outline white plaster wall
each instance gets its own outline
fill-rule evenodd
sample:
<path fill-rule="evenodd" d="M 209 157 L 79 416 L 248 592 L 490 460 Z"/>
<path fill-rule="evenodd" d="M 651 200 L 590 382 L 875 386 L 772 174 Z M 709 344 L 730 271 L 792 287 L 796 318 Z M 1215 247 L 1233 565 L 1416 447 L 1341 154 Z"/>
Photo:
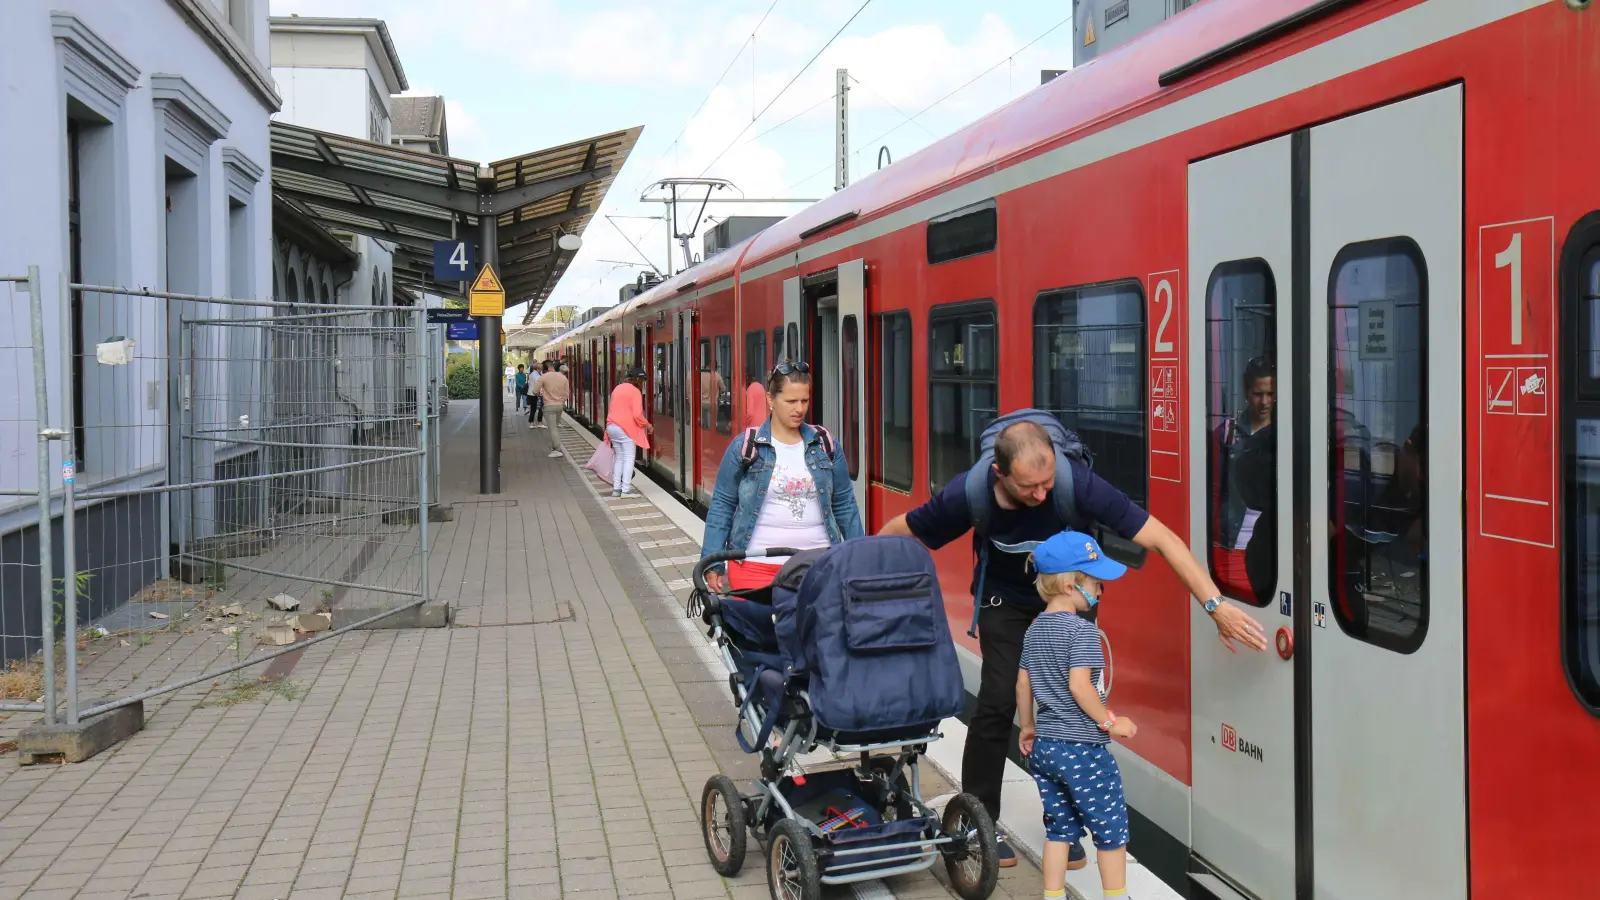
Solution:
<path fill-rule="evenodd" d="M 368 108 L 368 72 L 363 68 L 307 68 L 274 66 L 271 71 L 283 100 L 283 108 L 275 118 L 288 123 L 364 139 L 368 136 L 367 112 Z"/>
<path fill-rule="evenodd" d="M 130 286 L 160 286 L 164 265 L 161 243 L 164 220 L 163 140 L 149 86 L 152 73 L 182 75 L 232 122 L 226 136 L 210 146 L 201 181 L 201 291 L 216 296 L 228 294 L 227 183 L 221 160 L 222 147 L 234 147 L 265 170 L 270 166 L 268 124 L 271 107 L 166 3 L 106 3 L 101 0 L 15 0 L 6 4 L 6 51 L 0 54 L 0 128 L 30 139 L 6 142 L 0 174 L 0 197 L 5 197 L 8 213 L 0 218 L 0 274 L 24 274 L 30 264 L 40 267 L 43 285 L 46 362 L 51 375 L 48 420 L 53 424 L 64 422 L 63 317 L 59 281 L 68 263 L 67 184 L 65 139 L 66 109 L 57 46 L 51 30 L 51 11 L 72 13 L 139 70 L 138 83 L 123 100 L 120 121 L 115 126 L 115 283 Z M 8 381 L 0 400 L 0 489 L 34 489 L 36 482 L 33 443 L 35 412 L 25 352 L 0 352 L 0 377 Z M 268 297 L 271 283 L 270 174 L 264 174 L 251 197 L 250 281 L 254 298 Z M 139 440 L 120 445 L 104 458 L 96 478 L 121 476 L 164 463 L 166 448 L 161 440 Z M 145 357 L 164 344 L 165 310 L 155 300 L 126 298 L 128 327 Z M 169 415 L 164 391 L 156 410 L 147 409 L 141 383 L 133 390 L 117 391 L 112 415 L 132 433 L 159 426 Z M 26 319 L 12 312 L 0 317 L 0 347 L 26 347 Z M 118 373 L 124 381 L 141 382 L 158 373 L 154 362 Z M 0 284 L 0 303 L 20 304 L 27 299 Z M 266 32 L 266 4 L 259 4 L 257 29 Z M 60 448 L 52 456 L 52 472 L 59 472 Z M 103 398 L 86 397 L 86 406 L 105 405 Z M 0 532 L 9 528 L 8 520 L 0 516 Z M 15 505 L 0 497 L 0 508 Z"/>

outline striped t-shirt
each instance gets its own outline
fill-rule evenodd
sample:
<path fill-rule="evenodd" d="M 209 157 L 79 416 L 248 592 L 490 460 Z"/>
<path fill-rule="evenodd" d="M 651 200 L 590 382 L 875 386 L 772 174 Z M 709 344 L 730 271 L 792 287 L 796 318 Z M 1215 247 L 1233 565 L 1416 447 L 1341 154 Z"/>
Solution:
<path fill-rule="evenodd" d="M 1036 705 L 1036 738 L 1045 740 L 1107 745 L 1111 738 L 1079 708 L 1069 689 L 1069 673 L 1072 668 L 1089 668 L 1092 682 L 1098 683 L 1100 671 L 1105 665 L 1100 633 L 1095 625 L 1070 612 L 1047 612 L 1038 616 L 1025 634 L 1020 668 L 1028 673 Z"/>

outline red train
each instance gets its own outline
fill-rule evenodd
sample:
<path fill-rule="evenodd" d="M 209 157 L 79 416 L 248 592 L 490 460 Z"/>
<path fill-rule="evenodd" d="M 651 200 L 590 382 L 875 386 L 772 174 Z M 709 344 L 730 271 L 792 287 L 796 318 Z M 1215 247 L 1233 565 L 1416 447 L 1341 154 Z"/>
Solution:
<path fill-rule="evenodd" d="M 1231 656 L 1167 569 L 1151 564 L 1117 585 L 1100 621 L 1116 642 L 1115 707 L 1141 722 L 1140 738 L 1118 749 L 1134 814 L 1134 853 L 1185 894 L 1196 883 L 1224 898 L 1600 897 L 1592 852 L 1600 833 L 1600 124 L 1600 4 L 1575 0 L 1207 0 L 1129 44 L 567 333 L 542 351 L 573 363 L 580 413 L 592 418 L 624 368 L 646 368 L 656 437 L 647 466 L 691 500 L 706 500 L 720 455 L 747 415 L 745 392 L 779 357 L 806 358 L 820 373 L 815 414 L 846 447 L 870 531 L 969 465 L 978 433 L 998 409 L 1051 408 L 1095 450 L 1097 470 L 1174 528 L 1277 641 L 1272 653 Z M 972 660 L 969 546 L 963 541 L 938 553 L 952 631 Z"/>

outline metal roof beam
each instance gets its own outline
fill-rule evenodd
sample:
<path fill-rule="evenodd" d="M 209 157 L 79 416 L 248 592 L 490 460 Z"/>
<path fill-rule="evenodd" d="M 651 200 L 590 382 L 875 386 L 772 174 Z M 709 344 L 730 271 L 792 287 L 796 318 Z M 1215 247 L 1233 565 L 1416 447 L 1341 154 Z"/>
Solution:
<path fill-rule="evenodd" d="M 477 214 L 479 210 L 479 194 L 475 191 L 453 190 L 408 179 L 379 174 L 348 166 L 333 165 L 288 154 L 275 153 L 271 156 L 273 166 L 343 184 L 365 188 L 394 196 L 467 214 Z"/>
<path fill-rule="evenodd" d="M 433 232 L 449 237 L 450 220 L 437 218 L 376 206 L 372 206 L 291 189 L 278 187 L 276 193 L 308 205 L 317 206 L 391 222 L 396 224 Z M 328 222 L 327 228 L 345 228 L 345 224 Z"/>
<path fill-rule="evenodd" d="M 355 225 L 343 223 L 324 222 L 324 227 L 334 231 L 345 231 L 385 241 L 423 253 L 433 254 L 433 242 L 425 238 Z"/>
<path fill-rule="evenodd" d="M 613 168 L 608 165 L 602 167 L 539 181 L 497 192 L 492 197 L 495 212 L 504 213 L 548 198 L 609 176 Z"/>
<path fill-rule="evenodd" d="M 577 208 L 537 217 L 500 227 L 498 233 L 501 243 L 508 244 L 527 236 L 539 233 L 554 226 L 591 213 L 591 206 L 582 206 Z"/>

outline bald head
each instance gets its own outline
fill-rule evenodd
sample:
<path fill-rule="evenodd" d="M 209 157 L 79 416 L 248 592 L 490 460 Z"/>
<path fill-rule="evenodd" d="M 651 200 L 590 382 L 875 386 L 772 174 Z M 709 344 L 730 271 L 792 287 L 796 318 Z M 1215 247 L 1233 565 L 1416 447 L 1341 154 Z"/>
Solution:
<path fill-rule="evenodd" d="M 995 442 L 995 466 L 1001 476 L 1012 476 L 1018 466 L 1030 470 L 1037 470 L 1042 467 L 1054 468 L 1054 449 L 1046 430 L 1036 422 L 1022 421 L 1013 424 L 1001 431 Z"/>

